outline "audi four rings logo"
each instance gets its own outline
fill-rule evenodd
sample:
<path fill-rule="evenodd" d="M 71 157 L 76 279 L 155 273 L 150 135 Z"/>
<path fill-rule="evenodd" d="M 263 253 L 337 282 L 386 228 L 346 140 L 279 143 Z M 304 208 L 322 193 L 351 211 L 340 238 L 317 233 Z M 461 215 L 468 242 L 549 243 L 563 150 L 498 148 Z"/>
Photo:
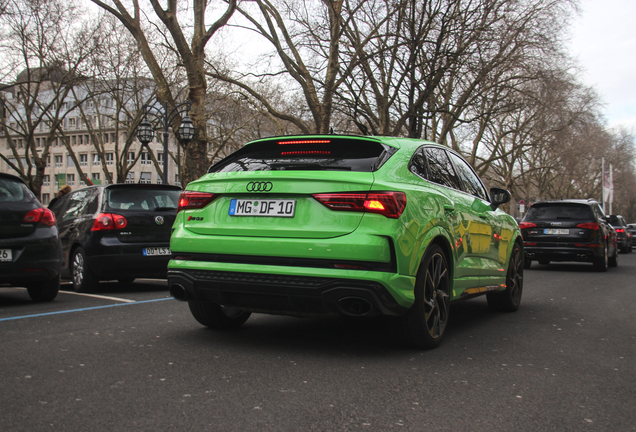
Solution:
<path fill-rule="evenodd" d="M 272 190 L 273 189 L 273 185 L 271 182 L 267 181 L 268 182 L 251 182 L 247 184 L 246 189 L 249 192 L 268 192 Z"/>

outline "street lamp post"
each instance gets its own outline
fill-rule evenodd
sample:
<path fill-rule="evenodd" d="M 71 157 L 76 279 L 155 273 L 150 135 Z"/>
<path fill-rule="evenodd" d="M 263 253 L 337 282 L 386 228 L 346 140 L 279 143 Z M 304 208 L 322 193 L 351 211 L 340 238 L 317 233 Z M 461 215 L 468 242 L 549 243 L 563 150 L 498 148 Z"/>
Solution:
<path fill-rule="evenodd" d="M 143 113 L 143 119 L 138 127 L 137 137 L 143 146 L 147 146 L 154 136 L 154 130 L 148 118 L 149 114 L 154 116 L 156 121 L 160 122 L 163 127 L 163 183 L 168 185 L 168 134 L 169 126 L 176 116 L 185 112 L 185 116 L 182 120 L 177 132 L 180 139 L 186 144 L 194 137 L 195 129 L 192 121 L 188 115 L 191 105 L 190 100 L 172 107 L 166 102 L 161 109 L 147 104 L 142 107 Z"/>

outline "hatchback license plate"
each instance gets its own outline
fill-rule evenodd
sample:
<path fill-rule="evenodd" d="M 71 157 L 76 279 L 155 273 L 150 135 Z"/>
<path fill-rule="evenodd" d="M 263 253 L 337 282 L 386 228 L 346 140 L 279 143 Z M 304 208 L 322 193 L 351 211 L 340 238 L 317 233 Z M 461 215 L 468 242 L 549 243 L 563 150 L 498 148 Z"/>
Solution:
<path fill-rule="evenodd" d="M 544 229 L 544 234 L 557 235 L 568 235 L 569 233 L 569 229 Z"/>
<path fill-rule="evenodd" d="M 295 209 L 296 200 L 259 200 L 233 199 L 230 201 L 229 214 L 231 216 L 258 216 L 281 217 L 294 217 Z"/>
<path fill-rule="evenodd" d="M 8 262 L 12 261 L 12 250 L 10 249 L 0 249 L 0 262 Z"/>
<path fill-rule="evenodd" d="M 149 247 L 143 249 L 143 256 L 148 256 L 171 255 L 171 252 L 169 248 L 165 247 Z"/>

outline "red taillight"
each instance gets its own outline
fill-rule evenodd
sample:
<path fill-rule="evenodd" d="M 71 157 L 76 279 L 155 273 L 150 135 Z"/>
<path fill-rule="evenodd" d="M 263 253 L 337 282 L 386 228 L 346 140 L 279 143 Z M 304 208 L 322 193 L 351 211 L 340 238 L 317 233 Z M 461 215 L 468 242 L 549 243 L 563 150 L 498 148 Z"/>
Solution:
<path fill-rule="evenodd" d="M 320 151 L 314 150 L 316 151 L 291 151 L 281 152 L 281 156 L 302 156 L 321 155 L 329 155 L 332 153 L 329 151 Z"/>
<path fill-rule="evenodd" d="M 178 207 L 178 211 L 192 209 L 200 209 L 204 207 L 218 197 L 218 194 L 199 192 L 185 191 L 180 194 Z"/>
<path fill-rule="evenodd" d="M 91 229 L 91 231 L 113 230 L 118 229 L 124 229 L 127 225 L 127 221 L 125 217 L 117 214 L 105 213 L 100 213 L 95 220 Z"/>
<path fill-rule="evenodd" d="M 522 229 L 533 228 L 537 226 L 535 223 L 527 222 L 521 222 L 519 225 L 520 229 Z"/>
<path fill-rule="evenodd" d="M 582 223 L 577 225 L 578 228 L 582 228 L 586 229 L 597 230 L 599 229 L 599 224 L 597 223 Z"/>
<path fill-rule="evenodd" d="M 368 193 L 338 193 L 314 194 L 313 197 L 319 202 L 332 210 L 339 210 L 377 213 L 389 218 L 399 218 L 403 211 L 406 205 L 406 195 L 402 192 L 372 192 Z"/>
<path fill-rule="evenodd" d="M 624 233 L 624 229 L 621 228 L 617 228 L 615 229 L 617 233 Z"/>
<path fill-rule="evenodd" d="M 38 208 L 28 212 L 23 219 L 24 222 L 31 223 L 41 223 L 48 226 L 54 226 L 56 222 L 55 215 L 51 210 L 44 208 Z"/>

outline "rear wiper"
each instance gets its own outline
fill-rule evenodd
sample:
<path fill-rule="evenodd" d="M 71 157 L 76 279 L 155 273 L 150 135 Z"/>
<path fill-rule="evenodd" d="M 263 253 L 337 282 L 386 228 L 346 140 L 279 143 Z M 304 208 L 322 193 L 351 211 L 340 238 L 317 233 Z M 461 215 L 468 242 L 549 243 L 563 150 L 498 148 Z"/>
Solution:
<path fill-rule="evenodd" d="M 326 166 L 318 164 L 272 164 L 271 167 L 274 170 L 326 170 L 347 171 L 351 171 L 351 167 L 339 166 Z"/>

